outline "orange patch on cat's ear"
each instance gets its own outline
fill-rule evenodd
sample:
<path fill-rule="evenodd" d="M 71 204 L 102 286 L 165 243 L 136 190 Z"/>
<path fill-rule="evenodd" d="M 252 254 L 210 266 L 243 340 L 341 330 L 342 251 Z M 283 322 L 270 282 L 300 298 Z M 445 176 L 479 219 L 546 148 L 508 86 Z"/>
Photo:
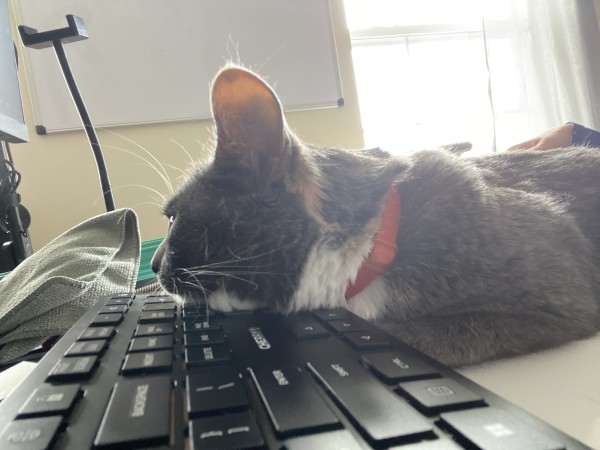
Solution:
<path fill-rule="evenodd" d="M 231 127 L 227 130 L 231 132 L 242 131 L 236 129 L 243 115 L 253 111 L 248 111 L 258 107 L 262 120 L 282 123 L 280 106 L 272 91 L 265 83 L 253 74 L 242 69 L 230 68 L 220 72 L 214 81 L 212 95 L 212 105 L 215 118 L 227 120 L 225 126 Z"/>
<path fill-rule="evenodd" d="M 302 145 L 287 128 L 280 103 L 274 91 L 258 76 L 241 68 L 231 67 L 220 72 L 213 83 L 212 100 L 213 115 L 217 126 L 217 144 L 215 159 L 229 170 L 235 171 L 241 176 L 249 175 L 253 176 L 257 184 L 283 180 L 286 190 L 298 196 L 307 214 L 324 227 L 329 227 L 322 215 L 322 203 L 325 195 L 324 183 L 318 167 L 314 166 Z"/>
<path fill-rule="evenodd" d="M 286 190 L 298 196 L 304 207 L 305 212 L 325 229 L 329 229 L 333 226 L 323 218 L 322 211 L 322 206 L 326 190 L 325 186 L 326 182 L 323 177 L 318 167 L 311 162 L 309 157 L 303 150 L 301 144 L 296 144 L 293 154 L 291 168 L 284 179 Z"/>
<path fill-rule="evenodd" d="M 289 158 L 287 132 L 281 106 L 277 97 L 270 87 L 256 75 L 242 68 L 226 68 L 218 74 L 213 83 L 212 98 L 212 108 L 217 130 L 217 142 L 216 157 L 241 163 L 237 165 L 250 170 L 257 180 L 275 181 L 283 176 L 289 165 Z"/>

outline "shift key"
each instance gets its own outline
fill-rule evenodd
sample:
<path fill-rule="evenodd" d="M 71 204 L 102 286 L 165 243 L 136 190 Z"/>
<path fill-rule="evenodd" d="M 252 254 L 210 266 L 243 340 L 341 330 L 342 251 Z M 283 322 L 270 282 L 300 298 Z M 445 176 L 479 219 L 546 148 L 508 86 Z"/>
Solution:
<path fill-rule="evenodd" d="M 296 367 L 267 367 L 266 366 L 248 369 L 269 414 L 275 429 L 280 436 L 293 434 L 310 430 L 322 429 L 339 426 L 339 420 L 333 413 L 329 407 L 317 392 L 308 374 L 301 372 Z"/>
<path fill-rule="evenodd" d="M 321 360 L 307 363 L 307 367 L 325 387 L 328 392 L 341 408 L 358 426 L 364 437 L 376 446 L 387 445 L 403 441 L 419 440 L 427 436 L 434 436 L 431 424 L 427 421 L 406 402 L 373 377 L 370 372 L 354 359 L 333 356 L 330 360 Z"/>
<path fill-rule="evenodd" d="M 117 446 L 127 448 L 167 443 L 169 439 L 169 414 L 165 412 L 170 411 L 171 383 L 169 376 L 154 376 L 139 378 L 123 379 L 116 383 L 114 388 L 95 440 L 95 446 L 103 448 Z"/>

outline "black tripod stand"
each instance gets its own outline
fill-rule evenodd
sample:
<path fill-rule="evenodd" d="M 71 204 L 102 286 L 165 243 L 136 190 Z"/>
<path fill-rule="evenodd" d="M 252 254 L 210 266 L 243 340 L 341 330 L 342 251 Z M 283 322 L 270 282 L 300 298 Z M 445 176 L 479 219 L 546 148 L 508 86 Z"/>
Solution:
<path fill-rule="evenodd" d="M 73 15 L 66 15 L 68 27 L 41 32 L 29 27 L 21 25 L 18 29 L 24 46 L 39 49 L 53 46 L 61 68 L 71 94 L 76 106 L 95 157 L 106 207 L 106 211 L 113 211 L 115 206 L 108 175 L 99 141 L 68 62 L 63 44 L 76 41 L 87 39 L 88 35 L 83 19 Z"/>

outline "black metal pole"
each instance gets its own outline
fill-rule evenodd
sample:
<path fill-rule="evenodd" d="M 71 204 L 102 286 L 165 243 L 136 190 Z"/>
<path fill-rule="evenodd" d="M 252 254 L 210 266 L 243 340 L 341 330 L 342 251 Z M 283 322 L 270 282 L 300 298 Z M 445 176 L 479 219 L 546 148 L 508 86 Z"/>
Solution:
<path fill-rule="evenodd" d="M 93 151 L 96 161 L 105 203 L 107 211 L 115 211 L 115 206 L 109 179 L 104 159 L 97 136 L 81 95 L 79 91 L 74 77 L 69 65 L 61 39 L 51 41 L 70 92 L 80 116 L 87 136 Z"/>

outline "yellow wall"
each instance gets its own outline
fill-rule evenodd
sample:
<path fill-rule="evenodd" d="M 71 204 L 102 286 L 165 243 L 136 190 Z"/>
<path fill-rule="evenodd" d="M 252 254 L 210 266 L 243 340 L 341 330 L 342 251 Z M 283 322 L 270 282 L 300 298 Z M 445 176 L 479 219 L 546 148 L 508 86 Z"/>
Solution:
<path fill-rule="evenodd" d="M 20 74 L 26 121 L 30 126 L 30 142 L 11 146 L 16 169 L 22 174 L 22 183 L 18 190 L 32 217 L 30 232 L 35 250 L 74 225 L 105 211 L 95 164 L 91 150 L 83 132 L 58 133 L 41 136 L 35 134 L 31 100 L 23 70 Z M 212 129 L 209 120 L 116 128 L 98 131 L 113 189 L 117 208 L 126 207 L 133 208 L 139 216 L 142 240 L 164 236 L 166 221 L 161 215 L 161 195 L 168 195 L 169 187 L 145 161 L 157 167 L 156 158 L 164 167 L 172 183 L 177 185 L 182 170 L 186 170 L 190 163 L 187 153 L 200 158 L 212 139 Z M 363 138 L 352 66 L 350 41 L 344 17 L 342 0 L 331 0 L 335 34 L 345 103 L 342 108 L 293 112 L 286 114 L 289 125 L 305 141 L 317 144 L 350 148 L 362 147 Z"/>

